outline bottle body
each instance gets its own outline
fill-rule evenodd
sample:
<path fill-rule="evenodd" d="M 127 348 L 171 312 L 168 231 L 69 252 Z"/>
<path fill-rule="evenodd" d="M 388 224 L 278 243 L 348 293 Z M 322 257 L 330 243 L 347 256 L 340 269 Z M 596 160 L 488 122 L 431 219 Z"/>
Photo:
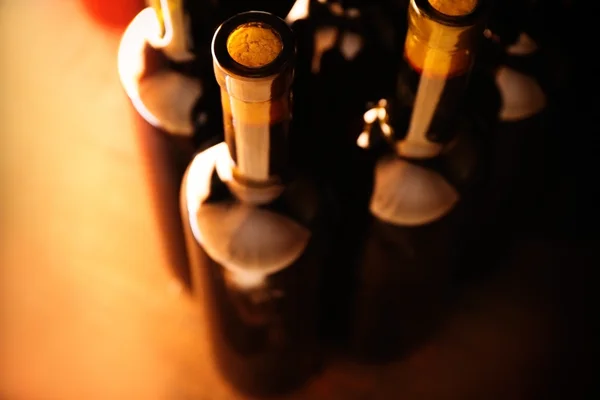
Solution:
<path fill-rule="evenodd" d="M 548 79 L 549 73 L 558 63 L 548 61 L 549 52 L 541 47 L 531 35 L 536 23 L 526 16 L 542 15 L 530 5 L 517 4 L 523 10 L 515 16 L 516 2 L 499 3 L 485 32 L 487 53 L 483 67 L 492 85 L 491 89 L 497 97 L 498 107 L 493 124 L 490 128 L 491 155 L 491 175 L 489 183 L 489 201 L 487 217 L 499 232 L 523 232 L 533 227 L 546 184 L 547 150 L 551 114 L 547 109 L 549 105 L 548 95 L 557 89 L 553 87 L 558 80 Z M 473 96 L 486 96 L 481 88 Z"/>
<path fill-rule="evenodd" d="M 294 87 L 294 107 L 295 123 L 307 128 L 294 144 L 295 159 L 311 172 L 327 190 L 333 211 L 330 215 L 335 232 L 330 249 L 330 258 L 324 271 L 323 336 L 333 350 L 342 350 L 347 344 L 355 275 L 350 269 L 355 268 L 367 214 L 370 171 L 362 165 L 366 162 L 361 151 L 355 145 L 356 137 L 360 133 L 365 104 L 368 100 L 387 96 L 393 92 L 395 75 L 396 31 L 402 29 L 390 15 L 390 8 L 395 12 L 397 4 L 378 1 L 331 1 L 311 0 L 299 19 L 293 19 L 292 27 L 298 39 L 298 59 Z M 290 13 L 291 17 L 301 14 Z"/>
<path fill-rule="evenodd" d="M 356 293 L 356 303 L 352 345 L 354 353 L 360 361 L 370 363 L 383 363 L 392 361 L 407 354 L 425 342 L 441 320 L 448 304 L 447 300 L 451 293 L 449 283 L 453 273 L 453 262 L 456 256 L 451 238 L 457 227 L 458 213 L 453 211 L 441 219 L 425 225 L 410 227 L 394 224 L 375 217 L 371 219 L 366 235 L 357 278 L 359 283 Z"/>
<path fill-rule="evenodd" d="M 468 221 L 468 202 L 463 201 L 459 192 L 439 159 L 426 163 L 411 162 L 390 154 L 377 159 L 374 168 L 374 186 L 369 205 L 370 218 L 368 222 L 356 277 L 355 309 L 351 344 L 353 353 L 361 361 L 369 363 L 384 363 L 392 361 L 410 352 L 427 340 L 447 311 L 452 294 L 453 280 L 463 245 L 462 234 Z"/>
<path fill-rule="evenodd" d="M 396 99 L 391 102 L 383 101 L 365 113 L 365 129 L 358 140 L 359 147 L 373 147 L 376 142 L 384 143 L 384 152 L 374 163 L 374 184 L 369 205 L 371 217 L 358 270 L 352 345 L 356 357 L 367 362 L 387 362 L 403 355 L 425 340 L 441 320 L 452 293 L 452 280 L 460 254 L 463 232 L 468 221 L 465 189 L 471 185 L 477 174 L 478 156 L 471 138 L 472 127 L 464 113 L 462 104 L 473 59 L 474 39 L 479 31 L 478 18 L 481 11 L 476 3 L 464 16 L 441 15 L 427 0 L 411 0 L 409 7 L 409 23 L 404 54 L 406 65 L 400 72 Z"/>
<path fill-rule="evenodd" d="M 227 161 L 229 153 L 223 142 L 196 156 L 184 178 L 182 189 L 182 213 L 194 292 L 204 308 L 213 356 L 225 379 L 241 391 L 253 394 L 270 394 L 284 392 L 304 382 L 318 366 L 320 358 L 317 330 L 317 292 L 319 283 L 321 244 L 318 222 L 319 206 L 315 189 L 305 182 L 287 186 L 276 202 L 259 208 L 240 202 L 216 172 L 218 159 Z M 206 184 L 210 192 L 206 199 L 192 194 L 199 183 Z"/>
<path fill-rule="evenodd" d="M 206 312 L 214 359 L 224 378 L 241 392 L 251 395 L 271 395 L 286 392 L 301 384 L 313 373 L 319 362 L 318 323 L 318 299 L 324 235 L 321 199 L 315 185 L 292 168 L 287 158 L 291 115 L 291 87 L 295 49 L 291 32 L 282 19 L 263 12 L 247 12 L 232 17 L 218 28 L 212 44 L 215 76 L 221 88 L 225 141 L 198 154 L 189 166 L 181 191 L 181 206 L 194 289 Z M 258 42 L 258 46 L 248 46 L 247 41 Z"/>

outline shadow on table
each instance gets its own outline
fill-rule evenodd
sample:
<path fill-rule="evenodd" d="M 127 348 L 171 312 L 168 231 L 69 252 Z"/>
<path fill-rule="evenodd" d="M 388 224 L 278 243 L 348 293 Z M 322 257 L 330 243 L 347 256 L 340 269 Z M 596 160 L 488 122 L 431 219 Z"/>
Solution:
<path fill-rule="evenodd" d="M 520 241 L 512 248 L 506 265 L 466 288 L 439 329 L 419 347 L 398 361 L 386 365 L 374 366 L 359 365 L 346 359 L 333 360 L 321 376 L 317 378 L 292 399 L 439 399 L 586 399 L 589 368 L 586 364 L 583 355 L 589 339 L 583 326 L 583 285 L 585 270 L 593 264 L 593 247 L 559 240 L 528 239 Z"/>

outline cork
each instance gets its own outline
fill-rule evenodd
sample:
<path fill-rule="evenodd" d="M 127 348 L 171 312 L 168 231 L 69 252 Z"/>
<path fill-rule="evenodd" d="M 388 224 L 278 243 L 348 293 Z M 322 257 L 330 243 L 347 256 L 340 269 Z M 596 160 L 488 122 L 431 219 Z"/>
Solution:
<path fill-rule="evenodd" d="M 234 30 L 229 36 L 227 40 L 227 50 L 230 56 L 238 63 L 249 68 L 258 68 L 263 67 L 273 62 L 281 52 L 283 47 L 282 41 L 279 35 L 272 29 L 266 25 L 258 23 L 247 23 Z"/>
<path fill-rule="evenodd" d="M 464 16 L 470 14 L 474 10 L 478 3 L 478 0 L 429 0 L 430 5 L 436 10 L 441 13 L 446 15 L 455 17 L 460 16 Z"/>

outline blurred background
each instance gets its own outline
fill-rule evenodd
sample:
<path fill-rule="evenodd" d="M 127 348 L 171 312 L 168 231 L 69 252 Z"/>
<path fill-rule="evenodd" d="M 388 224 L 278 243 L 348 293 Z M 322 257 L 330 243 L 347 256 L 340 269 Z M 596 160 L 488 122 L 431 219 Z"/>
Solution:
<path fill-rule="evenodd" d="M 181 174 L 194 151 L 220 138 L 218 95 L 206 84 L 207 113 L 215 125 L 194 125 L 193 134 L 183 139 L 149 123 L 134 109 L 116 66 L 120 42 L 127 26 L 147 4 L 142 0 L 0 0 L 0 400 L 131 399 L 150 400 L 235 399 L 239 397 L 211 368 L 202 310 L 192 304 L 188 290 L 189 279 L 178 213 L 178 193 Z M 576 45 L 584 35 L 580 4 L 559 0 L 528 3 L 532 12 L 520 12 L 520 2 L 504 2 L 499 31 L 506 29 L 505 39 L 525 29 L 545 51 L 543 83 L 552 102 L 552 130 L 532 147 L 545 147 L 544 200 L 533 204 L 537 212 L 502 259 L 512 266 L 492 271 L 460 301 L 461 308 L 431 344 L 407 359 L 387 367 L 360 367 L 339 359 L 293 399 L 584 399 L 591 379 L 591 335 L 586 326 L 587 290 L 591 266 L 598 265 L 592 180 L 586 176 L 596 170 L 592 146 L 592 102 L 577 90 L 593 78 L 588 58 L 578 58 Z M 371 2 L 336 2 L 342 11 L 320 11 L 313 1 L 314 24 L 342 24 L 345 31 L 361 35 L 366 46 L 354 64 L 336 64 L 335 54 L 329 53 L 320 64 L 312 58 L 299 67 L 299 78 L 320 68 L 311 89 L 322 83 L 323 96 L 298 87 L 299 100 L 315 98 L 315 108 L 329 109 L 329 117 L 315 118 L 312 109 L 298 109 L 296 113 L 325 147 L 355 144 L 367 104 L 395 94 L 395 75 L 405 33 L 406 1 L 383 0 Z M 214 27 L 226 17 L 247 8 L 268 9 L 285 18 L 294 1 L 205 1 Z M 194 66 L 173 66 L 187 74 L 211 81 L 210 56 Z M 364 18 L 356 23 L 348 9 L 359 9 Z M 294 28 L 301 34 L 307 27 L 297 23 Z M 341 15 L 348 20 L 330 22 Z M 373 76 L 357 82 L 356 76 Z"/>

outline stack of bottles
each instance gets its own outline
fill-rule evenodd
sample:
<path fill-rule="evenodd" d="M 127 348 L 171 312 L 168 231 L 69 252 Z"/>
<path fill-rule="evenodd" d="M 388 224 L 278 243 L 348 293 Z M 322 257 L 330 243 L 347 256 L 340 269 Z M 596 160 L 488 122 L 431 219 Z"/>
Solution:
<path fill-rule="evenodd" d="M 506 11 L 483 0 L 338 1 L 298 1 L 286 20 L 268 12 L 250 11 L 237 14 L 218 26 L 211 42 L 212 66 L 220 97 L 224 136 L 206 142 L 190 163 L 181 186 L 181 209 L 194 291 L 206 311 L 214 358 L 224 377 L 244 394 L 263 395 L 286 393 L 301 386 L 318 371 L 332 343 L 358 361 L 378 364 L 400 359 L 428 339 L 449 310 L 463 278 L 493 262 L 500 238 L 512 235 L 543 190 L 530 182 L 542 181 L 543 156 L 534 145 L 544 140 L 544 113 L 548 100 L 540 70 L 539 49 L 524 22 L 506 24 Z"/>

